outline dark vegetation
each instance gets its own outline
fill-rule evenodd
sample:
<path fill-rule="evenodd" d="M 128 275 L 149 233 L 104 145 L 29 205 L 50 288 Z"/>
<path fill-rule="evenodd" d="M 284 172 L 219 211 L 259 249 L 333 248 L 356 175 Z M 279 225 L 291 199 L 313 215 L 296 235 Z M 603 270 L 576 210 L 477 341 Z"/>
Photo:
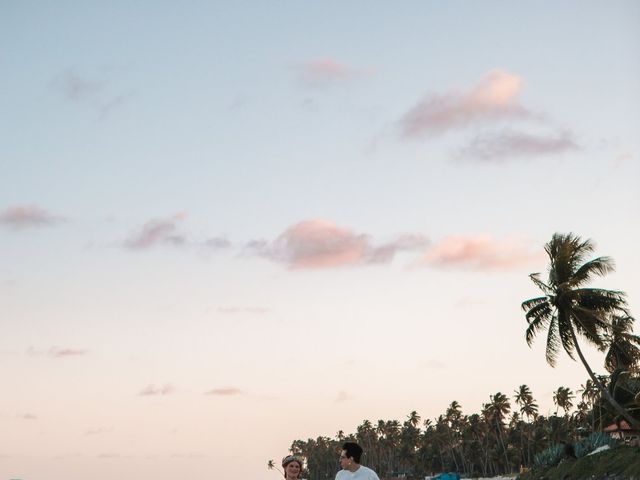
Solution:
<path fill-rule="evenodd" d="M 606 425 L 623 419 L 640 431 L 640 337 L 633 334 L 634 319 L 629 311 L 624 292 L 586 286 L 596 276 L 604 276 L 614 269 L 613 259 L 607 257 L 587 258 L 594 250 L 593 243 L 571 234 L 555 234 L 544 247 L 549 259 L 548 275 L 544 280 L 538 272 L 529 276 L 543 294 L 522 303 L 527 325 L 525 339 L 530 346 L 539 334 L 546 336 L 546 361 L 554 367 L 561 352 L 582 362 L 589 377 L 575 394 L 569 387 L 560 387 L 554 392 L 555 414 L 546 417 L 538 413 L 538 406 L 528 385 L 520 385 L 510 397 L 500 392 L 491 395 L 479 413 L 464 414 L 458 401 L 453 401 L 444 413 L 433 420 L 422 420 L 416 411 L 411 412 L 404 421 L 392 420 L 363 421 L 353 433 L 338 432 L 336 436 L 293 441 L 290 451 L 307 459 L 304 477 L 310 480 L 333 480 L 338 467 L 337 458 L 342 443 L 347 440 L 358 441 L 366 451 L 363 463 L 377 471 L 382 478 L 403 476 L 409 480 L 416 479 L 438 472 L 455 471 L 467 476 L 492 476 L 517 472 L 524 468 L 530 471 L 520 476 L 524 480 L 598 478 L 640 478 L 640 448 L 618 445 L 601 432 Z M 603 353 L 605 374 L 597 375 L 584 358 L 580 342 L 585 342 Z M 599 446 L 608 443 L 614 448 L 592 455 L 586 455 Z"/>

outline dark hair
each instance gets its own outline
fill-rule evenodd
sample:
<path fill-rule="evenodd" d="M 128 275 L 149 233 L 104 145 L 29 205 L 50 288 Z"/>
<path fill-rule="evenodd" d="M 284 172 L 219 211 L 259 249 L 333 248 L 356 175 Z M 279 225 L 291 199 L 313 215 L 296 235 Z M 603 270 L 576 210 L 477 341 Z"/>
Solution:
<path fill-rule="evenodd" d="M 344 451 L 345 450 L 347 458 L 352 458 L 354 462 L 360 464 L 361 457 L 363 450 L 361 446 L 354 442 L 345 442 L 342 447 Z"/>

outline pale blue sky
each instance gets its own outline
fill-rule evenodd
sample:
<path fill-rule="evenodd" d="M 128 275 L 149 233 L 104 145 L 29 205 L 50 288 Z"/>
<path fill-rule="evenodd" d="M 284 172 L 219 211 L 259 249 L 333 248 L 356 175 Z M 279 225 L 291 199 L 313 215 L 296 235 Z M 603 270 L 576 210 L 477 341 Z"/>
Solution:
<path fill-rule="evenodd" d="M 189 474 L 193 478 L 274 478 L 265 461 L 283 456 L 292 440 L 353 430 L 363 419 L 402 418 L 411 410 L 433 419 L 454 399 L 472 414 L 497 390 L 509 394 L 521 383 L 529 384 L 543 409 L 551 408 L 551 391 L 563 384 L 575 389 L 587 378 L 581 366 L 563 357 L 554 371 L 544 363 L 542 340 L 531 350 L 526 347 L 520 301 L 538 294 L 526 274 L 546 268 L 541 248 L 554 232 L 573 232 L 597 241 L 597 254 L 615 258 L 619 271 L 597 284 L 627 291 L 632 311 L 637 313 L 640 151 L 640 4 L 636 2 L 484 2 L 54 2 L 0 2 L 0 309 L 4 334 L 0 344 L 0 375 L 5 379 L 0 409 L 0 477 L 61 479 L 154 478 L 161 480 Z M 601 369 L 601 357 L 590 351 L 595 369 Z"/>

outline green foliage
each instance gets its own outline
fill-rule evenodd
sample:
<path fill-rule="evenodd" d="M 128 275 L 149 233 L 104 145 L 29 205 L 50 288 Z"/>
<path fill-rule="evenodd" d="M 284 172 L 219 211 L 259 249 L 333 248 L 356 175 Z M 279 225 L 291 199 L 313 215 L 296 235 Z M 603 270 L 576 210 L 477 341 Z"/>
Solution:
<path fill-rule="evenodd" d="M 534 464 L 535 468 L 547 468 L 552 467 L 558 465 L 563 458 L 565 458 L 565 450 L 563 445 L 559 444 L 554 444 L 543 451 L 534 456 Z"/>
<path fill-rule="evenodd" d="M 575 454 L 578 459 L 592 452 L 599 447 L 607 445 L 613 448 L 617 445 L 616 440 L 601 432 L 596 432 L 581 441 L 576 443 L 574 447 Z"/>
<path fill-rule="evenodd" d="M 518 476 L 519 480 L 553 480 L 576 479 L 602 479 L 606 478 L 617 479 L 640 479 L 640 449 L 637 447 L 624 445 L 592 455 L 588 455 L 571 462 L 562 462 L 555 467 L 540 469 L 536 469 Z"/>

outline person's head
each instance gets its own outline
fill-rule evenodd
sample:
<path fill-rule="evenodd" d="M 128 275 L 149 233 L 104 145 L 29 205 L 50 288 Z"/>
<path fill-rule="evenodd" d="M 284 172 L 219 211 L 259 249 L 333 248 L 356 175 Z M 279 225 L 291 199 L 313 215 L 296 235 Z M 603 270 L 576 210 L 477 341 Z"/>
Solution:
<path fill-rule="evenodd" d="M 282 465 L 284 472 L 284 477 L 287 479 L 298 478 L 302 470 L 302 460 L 298 457 L 294 455 L 287 455 L 282 460 Z"/>
<path fill-rule="evenodd" d="M 360 463 L 363 450 L 357 443 L 353 442 L 345 442 L 342 447 L 342 451 L 340 457 L 340 465 L 342 469 L 350 470 L 353 465 L 357 467 Z"/>

